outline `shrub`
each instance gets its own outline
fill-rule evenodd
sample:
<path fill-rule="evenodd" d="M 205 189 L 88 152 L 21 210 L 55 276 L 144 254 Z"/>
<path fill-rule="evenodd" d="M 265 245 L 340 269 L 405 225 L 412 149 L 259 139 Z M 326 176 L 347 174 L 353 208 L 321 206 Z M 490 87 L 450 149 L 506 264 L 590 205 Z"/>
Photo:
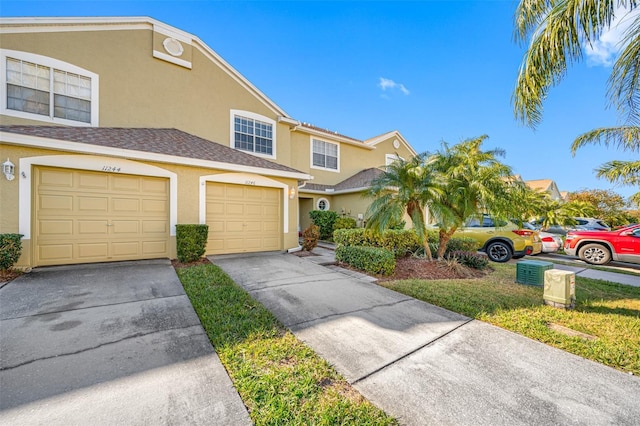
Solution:
<path fill-rule="evenodd" d="M 475 252 L 469 251 L 452 251 L 445 257 L 448 259 L 455 259 L 461 264 L 466 266 L 470 268 L 481 270 L 485 269 L 488 265 L 489 261 L 486 255 Z"/>
<path fill-rule="evenodd" d="M 478 243 L 475 239 L 467 237 L 454 237 L 449 240 L 445 253 L 457 251 L 473 252 L 477 251 L 479 247 Z"/>
<path fill-rule="evenodd" d="M 338 217 L 334 223 L 333 226 L 333 231 L 337 230 L 338 229 L 353 229 L 357 227 L 357 223 L 355 219 L 348 217 Z"/>
<path fill-rule="evenodd" d="M 372 274 L 391 275 L 395 270 L 396 262 L 393 253 L 385 249 L 372 247 L 360 246 L 339 246 L 336 250 L 336 260 L 346 263 L 356 268 Z"/>
<path fill-rule="evenodd" d="M 338 216 L 337 212 L 331 211 L 314 210 L 309 212 L 309 215 L 314 224 L 320 228 L 320 239 L 330 239 L 332 236 L 333 226 Z"/>
<path fill-rule="evenodd" d="M 7 270 L 13 267 L 20 257 L 22 248 L 21 239 L 23 235 L 8 233 L 6 234 L 0 234 L 0 270 Z"/>
<path fill-rule="evenodd" d="M 304 230 L 302 234 L 303 240 L 303 249 L 307 251 L 311 251 L 317 246 L 320 235 L 319 227 L 313 224 L 312 223 L 309 227 Z"/>
<path fill-rule="evenodd" d="M 402 257 L 419 249 L 420 245 L 419 239 L 413 230 L 384 230 L 381 234 L 369 229 L 357 228 L 359 229 L 348 229 L 336 230 L 334 233 L 334 242 L 339 245 L 348 246 L 361 246 L 383 248 L 393 253 L 396 258 Z"/>
<path fill-rule="evenodd" d="M 208 225 L 204 224 L 176 224 L 176 233 L 177 255 L 179 261 L 183 263 L 192 262 L 201 258 L 205 251 L 208 235 Z"/>

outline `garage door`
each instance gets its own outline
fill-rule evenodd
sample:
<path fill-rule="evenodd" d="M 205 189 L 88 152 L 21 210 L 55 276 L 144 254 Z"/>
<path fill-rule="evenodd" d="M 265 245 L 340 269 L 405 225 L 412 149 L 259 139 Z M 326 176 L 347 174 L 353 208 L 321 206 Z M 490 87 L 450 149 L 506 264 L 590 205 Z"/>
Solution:
<path fill-rule="evenodd" d="M 209 226 L 209 235 L 207 249 L 207 254 L 218 254 L 280 250 L 282 233 L 281 228 L 281 208 L 282 190 L 274 188 L 208 182 L 207 187 L 206 210 L 206 222 Z"/>
<path fill-rule="evenodd" d="M 168 179 L 47 167 L 37 167 L 34 171 L 34 259 L 35 265 L 67 264 L 169 257 L 169 214 Z"/>

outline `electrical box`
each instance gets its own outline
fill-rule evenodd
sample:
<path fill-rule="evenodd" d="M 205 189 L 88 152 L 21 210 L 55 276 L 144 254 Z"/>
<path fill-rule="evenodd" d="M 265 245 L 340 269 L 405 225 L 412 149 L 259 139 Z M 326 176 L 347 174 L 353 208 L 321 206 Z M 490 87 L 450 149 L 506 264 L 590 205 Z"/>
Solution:
<path fill-rule="evenodd" d="M 517 262 L 516 269 L 516 283 L 539 286 L 543 286 L 544 282 L 544 272 L 553 268 L 553 264 L 549 262 L 530 260 Z"/>
<path fill-rule="evenodd" d="M 545 304 L 566 309 L 575 307 L 575 272 L 569 271 L 552 269 L 544 272 L 544 290 L 543 297 Z"/>

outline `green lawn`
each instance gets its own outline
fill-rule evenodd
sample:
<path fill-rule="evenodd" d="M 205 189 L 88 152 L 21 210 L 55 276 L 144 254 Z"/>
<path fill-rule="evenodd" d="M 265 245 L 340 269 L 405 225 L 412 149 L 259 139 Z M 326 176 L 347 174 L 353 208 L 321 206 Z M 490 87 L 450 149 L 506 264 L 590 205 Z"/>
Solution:
<path fill-rule="evenodd" d="M 611 366 L 620 370 L 640 375 L 640 288 L 584 278 L 576 277 L 576 309 L 567 311 L 543 305 L 543 289 L 539 287 L 515 284 L 515 265 L 505 264 L 492 264 L 495 271 L 484 278 L 472 280 L 410 280 L 383 282 L 383 286 L 424 301 L 507 329 L 586 358 Z M 549 324 L 557 324 L 594 337 L 590 338 L 567 335 L 549 328 Z"/>
<path fill-rule="evenodd" d="M 396 425 L 396 421 L 366 400 L 343 379 L 333 368 L 282 326 L 266 309 L 232 281 L 218 266 L 209 264 L 177 269 L 178 276 L 222 362 L 249 411 L 252 420 L 258 425 L 286 425 L 293 424 L 316 425 Z"/>

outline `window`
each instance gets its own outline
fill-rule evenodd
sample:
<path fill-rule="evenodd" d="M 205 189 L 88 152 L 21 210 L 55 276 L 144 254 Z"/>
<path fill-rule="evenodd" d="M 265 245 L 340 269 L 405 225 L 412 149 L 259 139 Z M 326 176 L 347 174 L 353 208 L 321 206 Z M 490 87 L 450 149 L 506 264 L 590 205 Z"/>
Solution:
<path fill-rule="evenodd" d="M 385 166 L 389 166 L 390 165 L 397 160 L 405 160 L 401 157 L 400 157 L 396 154 L 385 154 Z"/>
<path fill-rule="evenodd" d="M 236 111 L 232 110 L 231 141 L 231 146 L 237 149 L 263 156 L 275 157 L 275 153 L 274 144 L 275 136 L 274 132 L 275 122 L 266 117 L 243 111 Z"/>
<path fill-rule="evenodd" d="M 315 139 L 312 139 L 312 167 L 315 168 L 324 169 L 334 171 L 339 171 L 339 145 L 334 143 L 327 142 Z"/>
<path fill-rule="evenodd" d="M 319 198 L 317 202 L 317 209 L 320 210 L 325 211 L 329 210 L 330 206 L 330 205 L 329 201 L 325 198 Z"/>
<path fill-rule="evenodd" d="M 69 64 L 54 59 L 22 52 L 8 51 L 2 51 L 3 79 L 3 85 L 6 89 L 6 98 L 4 99 L 2 113 L 25 118 L 69 124 L 78 124 L 97 125 L 97 75 Z"/>

